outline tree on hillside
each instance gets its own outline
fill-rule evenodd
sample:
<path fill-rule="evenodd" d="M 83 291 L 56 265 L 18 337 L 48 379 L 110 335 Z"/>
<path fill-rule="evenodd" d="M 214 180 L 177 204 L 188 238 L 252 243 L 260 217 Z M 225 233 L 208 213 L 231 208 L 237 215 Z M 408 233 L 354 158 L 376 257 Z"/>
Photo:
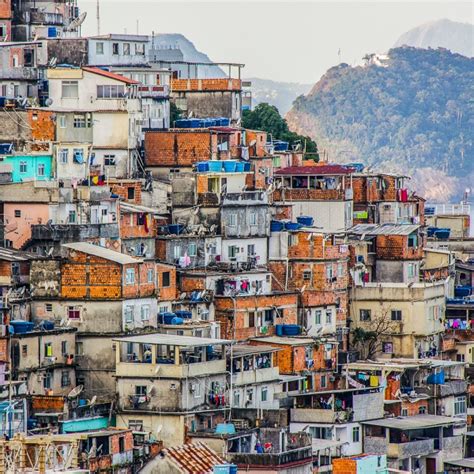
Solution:
<path fill-rule="evenodd" d="M 253 110 L 245 110 L 243 113 L 242 127 L 249 129 L 260 130 L 265 131 L 272 136 L 273 140 L 281 140 L 289 142 L 290 146 L 300 143 L 303 150 L 306 145 L 306 152 L 311 154 L 313 158 L 318 158 L 318 151 L 316 142 L 306 136 L 299 135 L 289 130 L 287 122 L 280 114 L 277 108 L 267 103 L 261 103 Z"/>

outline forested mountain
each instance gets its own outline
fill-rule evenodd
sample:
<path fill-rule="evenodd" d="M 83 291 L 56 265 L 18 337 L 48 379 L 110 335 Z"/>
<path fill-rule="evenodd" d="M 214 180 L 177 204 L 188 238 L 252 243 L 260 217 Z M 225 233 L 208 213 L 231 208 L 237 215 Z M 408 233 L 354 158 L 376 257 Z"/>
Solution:
<path fill-rule="evenodd" d="M 380 59 L 368 54 L 365 65 L 356 67 L 343 64 L 330 69 L 313 88 L 307 96 L 300 96 L 287 116 L 290 128 L 300 134 L 310 136 L 316 140 L 321 156 L 326 156 L 335 161 L 361 161 L 372 167 L 382 170 L 414 174 L 417 185 L 421 185 L 427 198 L 443 200 L 458 197 L 467 185 L 472 185 L 474 178 L 474 60 L 442 49 L 432 50 L 406 47 L 389 50 L 388 56 Z"/>

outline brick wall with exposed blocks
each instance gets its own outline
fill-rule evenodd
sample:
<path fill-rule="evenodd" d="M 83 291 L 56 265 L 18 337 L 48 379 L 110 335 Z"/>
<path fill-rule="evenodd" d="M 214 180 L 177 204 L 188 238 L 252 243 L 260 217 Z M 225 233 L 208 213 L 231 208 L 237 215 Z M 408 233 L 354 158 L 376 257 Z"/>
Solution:
<path fill-rule="evenodd" d="M 261 157 L 265 156 L 266 154 L 265 146 L 267 141 L 267 133 L 263 131 L 247 130 L 245 135 L 246 137 L 245 143 L 249 148 L 249 152 L 250 156 L 254 156 Z M 252 145 L 251 147 L 251 143 L 255 143 Z"/>
<path fill-rule="evenodd" d="M 420 407 L 427 415 L 429 412 L 429 404 L 428 400 L 418 400 L 418 401 L 411 403 L 407 401 L 403 401 L 400 403 L 390 404 L 386 405 L 388 413 L 394 416 L 414 416 L 420 414 Z M 406 409 L 406 414 L 404 413 Z"/>
<path fill-rule="evenodd" d="M 378 177 L 356 176 L 352 178 L 352 184 L 354 204 L 378 201 L 396 201 L 397 199 L 396 178 L 394 176 L 382 175 L 379 177 L 384 180 L 385 184 L 384 189 L 377 189 L 381 186 L 378 183 Z M 348 180 L 348 184 L 350 184 L 350 180 Z"/>
<path fill-rule="evenodd" d="M 285 294 L 271 295 L 240 296 L 235 299 L 235 318 L 234 315 L 234 301 L 229 297 L 216 297 L 214 301 L 215 309 L 215 319 L 221 323 L 221 336 L 225 338 L 233 338 L 238 340 L 242 340 L 261 335 L 260 329 L 257 325 L 257 311 L 262 311 L 276 307 L 278 310 L 275 315 L 274 324 L 297 324 L 297 296 L 294 292 Z M 254 326 L 248 326 L 248 316 L 249 312 L 254 312 Z M 275 332 L 275 326 L 269 326 L 264 335 L 273 335 Z"/>
<path fill-rule="evenodd" d="M 325 240 L 323 234 L 313 234 L 305 232 L 292 232 L 292 236 L 296 236 L 295 243 L 288 248 L 288 257 L 291 258 L 318 259 L 341 259 L 349 257 L 349 250 L 347 245 L 341 245 L 336 243 L 332 243 L 330 238 Z"/>
<path fill-rule="evenodd" d="M 266 189 L 268 186 L 267 177 L 272 176 L 273 172 L 273 163 L 272 158 L 258 158 L 256 159 L 251 159 L 252 173 L 246 176 L 246 184 L 249 189 Z"/>
<path fill-rule="evenodd" d="M 179 277 L 179 281 L 178 285 L 181 292 L 191 292 L 196 290 L 201 291 L 206 289 L 206 284 L 205 277 L 201 275 L 193 275 L 189 273 L 188 274 L 180 273 Z"/>
<path fill-rule="evenodd" d="M 294 200 L 298 201 L 305 200 L 322 200 L 326 201 L 335 200 L 343 200 L 345 195 L 345 191 L 336 189 L 332 190 L 306 189 L 276 189 L 273 193 L 273 200 L 276 201 L 288 200 L 286 201 Z"/>
<path fill-rule="evenodd" d="M 8 339 L 6 338 L 0 338 L 0 362 L 8 362 Z"/>
<path fill-rule="evenodd" d="M 126 213 L 120 215 L 120 235 L 122 239 L 139 237 L 148 238 L 156 237 L 157 233 L 157 226 L 156 221 L 151 214 L 145 214 L 144 216 L 137 213 Z M 148 222 L 145 224 L 144 218 Z M 144 222 L 141 224 L 138 222 Z"/>
<path fill-rule="evenodd" d="M 133 450 L 133 436 L 132 431 L 128 431 L 124 433 L 118 433 L 110 437 L 111 451 L 112 454 L 120 454 L 119 440 L 122 436 L 124 439 L 124 445 L 125 451 L 129 451 Z"/>
<path fill-rule="evenodd" d="M 212 154 L 217 151 L 217 134 L 212 134 L 208 131 L 197 131 L 181 130 L 179 131 L 158 131 L 146 132 L 145 137 L 145 162 L 147 166 L 184 166 L 188 167 L 199 161 L 206 161 L 212 158 Z"/>
<path fill-rule="evenodd" d="M 32 140 L 37 141 L 44 141 L 49 142 L 55 140 L 55 123 L 53 120 L 53 112 L 35 109 L 31 109 L 33 110 L 28 110 L 28 121 L 31 127 Z"/>
<path fill-rule="evenodd" d="M 277 220 L 282 220 L 287 219 L 292 220 L 293 218 L 293 211 L 292 213 L 293 206 L 291 205 L 279 205 L 274 207 L 274 213 L 273 218 Z"/>
<path fill-rule="evenodd" d="M 158 287 L 157 289 L 160 301 L 170 301 L 176 299 L 178 291 L 177 285 L 176 272 L 176 268 L 169 265 L 165 265 L 157 263 L 156 268 Z M 169 286 L 165 287 L 163 285 L 163 274 L 169 272 Z"/>
<path fill-rule="evenodd" d="M 10 19 L 12 16 L 12 11 L 11 0 L 1 0 L 0 3 L 0 19 L 4 20 L 5 19 Z"/>
<path fill-rule="evenodd" d="M 11 277 L 12 271 L 12 269 L 11 262 L 7 261 L 0 261 L 0 277 Z"/>
<path fill-rule="evenodd" d="M 141 204 L 141 197 L 142 190 L 140 181 L 121 181 L 115 180 L 109 183 L 112 194 L 116 194 L 125 201 L 130 202 L 136 204 Z M 133 190 L 133 198 L 129 200 L 129 188 Z"/>
<path fill-rule="evenodd" d="M 408 247 L 408 236 L 404 235 L 378 235 L 376 238 L 376 252 L 377 258 L 390 260 L 411 259 L 421 259 L 423 256 L 423 250 L 424 240 L 418 243 L 418 247 Z"/>

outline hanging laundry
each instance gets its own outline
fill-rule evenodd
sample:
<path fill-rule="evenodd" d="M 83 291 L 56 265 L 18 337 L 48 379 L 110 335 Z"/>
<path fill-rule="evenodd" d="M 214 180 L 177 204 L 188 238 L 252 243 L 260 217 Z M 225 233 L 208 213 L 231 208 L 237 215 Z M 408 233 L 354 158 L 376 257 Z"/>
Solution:
<path fill-rule="evenodd" d="M 370 387 L 375 387 L 379 386 L 379 377 L 374 375 L 370 375 L 370 378 L 369 383 Z"/>

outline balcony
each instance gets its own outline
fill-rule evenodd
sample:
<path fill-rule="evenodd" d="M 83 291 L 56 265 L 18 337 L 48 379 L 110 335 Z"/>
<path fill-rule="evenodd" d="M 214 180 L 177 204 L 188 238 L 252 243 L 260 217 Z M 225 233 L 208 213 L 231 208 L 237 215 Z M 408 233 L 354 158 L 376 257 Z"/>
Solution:
<path fill-rule="evenodd" d="M 305 462 L 311 463 L 312 459 L 312 446 L 308 446 L 278 453 L 228 453 L 228 460 L 232 463 L 244 466 L 257 466 L 260 468 L 266 468 L 269 466 L 282 466 L 290 464 L 301 464 Z"/>
<path fill-rule="evenodd" d="M 45 25 L 53 25 L 62 26 L 64 22 L 63 15 L 58 13 L 53 13 L 43 12 L 33 9 L 29 10 L 31 11 L 25 13 L 25 16 L 29 14 L 30 23 L 34 24 Z"/>
<path fill-rule="evenodd" d="M 81 225 L 77 224 L 68 224 L 61 225 L 57 224 L 49 225 L 31 225 L 32 236 L 32 240 L 43 240 L 59 242 L 68 242 L 84 241 L 90 239 L 104 238 L 111 239 L 119 239 L 119 231 L 118 224 L 85 224 Z"/>
<path fill-rule="evenodd" d="M 318 189 L 308 189 L 302 188 L 300 189 L 278 189 L 274 191 L 273 196 L 274 201 L 307 201 L 318 200 L 329 201 L 333 200 L 342 201 L 347 199 L 345 190 L 341 189 L 329 189 L 324 190 Z"/>
<path fill-rule="evenodd" d="M 173 364 L 122 362 L 118 363 L 116 367 L 116 376 L 121 377 L 156 378 L 156 377 L 165 378 L 179 378 L 195 377 L 213 374 L 224 373 L 226 370 L 226 360 L 216 360 L 189 364 Z"/>
<path fill-rule="evenodd" d="M 141 98 L 164 99 L 169 97 L 169 85 L 144 85 L 138 87 L 138 91 Z"/>
<path fill-rule="evenodd" d="M 434 438 L 429 439 L 417 440 L 399 444 L 391 443 L 388 444 L 387 454 L 389 458 L 402 459 L 414 456 L 426 456 L 431 454 L 436 451 L 434 444 L 436 443 Z"/>
<path fill-rule="evenodd" d="M 251 205 L 268 204 L 268 196 L 266 192 L 262 191 L 245 191 L 241 193 L 229 193 L 223 197 L 222 206 L 240 206 Z"/>
<path fill-rule="evenodd" d="M 234 373 L 233 378 L 233 385 L 249 385 L 257 383 L 262 383 L 268 381 L 273 381 L 279 379 L 279 369 L 276 367 L 271 367 L 265 368 L 245 371 Z"/>
<path fill-rule="evenodd" d="M 241 79 L 220 78 L 218 79 L 171 79 L 171 88 L 172 92 L 208 92 L 217 91 L 241 91 L 242 87 Z"/>
<path fill-rule="evenodd" d="M 438 385 L 439 395 L 441 397 L 451 396 L 452 395 L 465 394 L 467 390 L 467 382 L 464 380 L 454 380 L 450 381 L 446 381 L 443 385 Z"/>
<path fill-rule="evenodd" d="M 302 408 L 292 408 L 291 411 L 291 418 L 292 422 L 313 423 L 335 423 L 339 417 L 338 413 L 331 409 L 324 409 Z"/>

